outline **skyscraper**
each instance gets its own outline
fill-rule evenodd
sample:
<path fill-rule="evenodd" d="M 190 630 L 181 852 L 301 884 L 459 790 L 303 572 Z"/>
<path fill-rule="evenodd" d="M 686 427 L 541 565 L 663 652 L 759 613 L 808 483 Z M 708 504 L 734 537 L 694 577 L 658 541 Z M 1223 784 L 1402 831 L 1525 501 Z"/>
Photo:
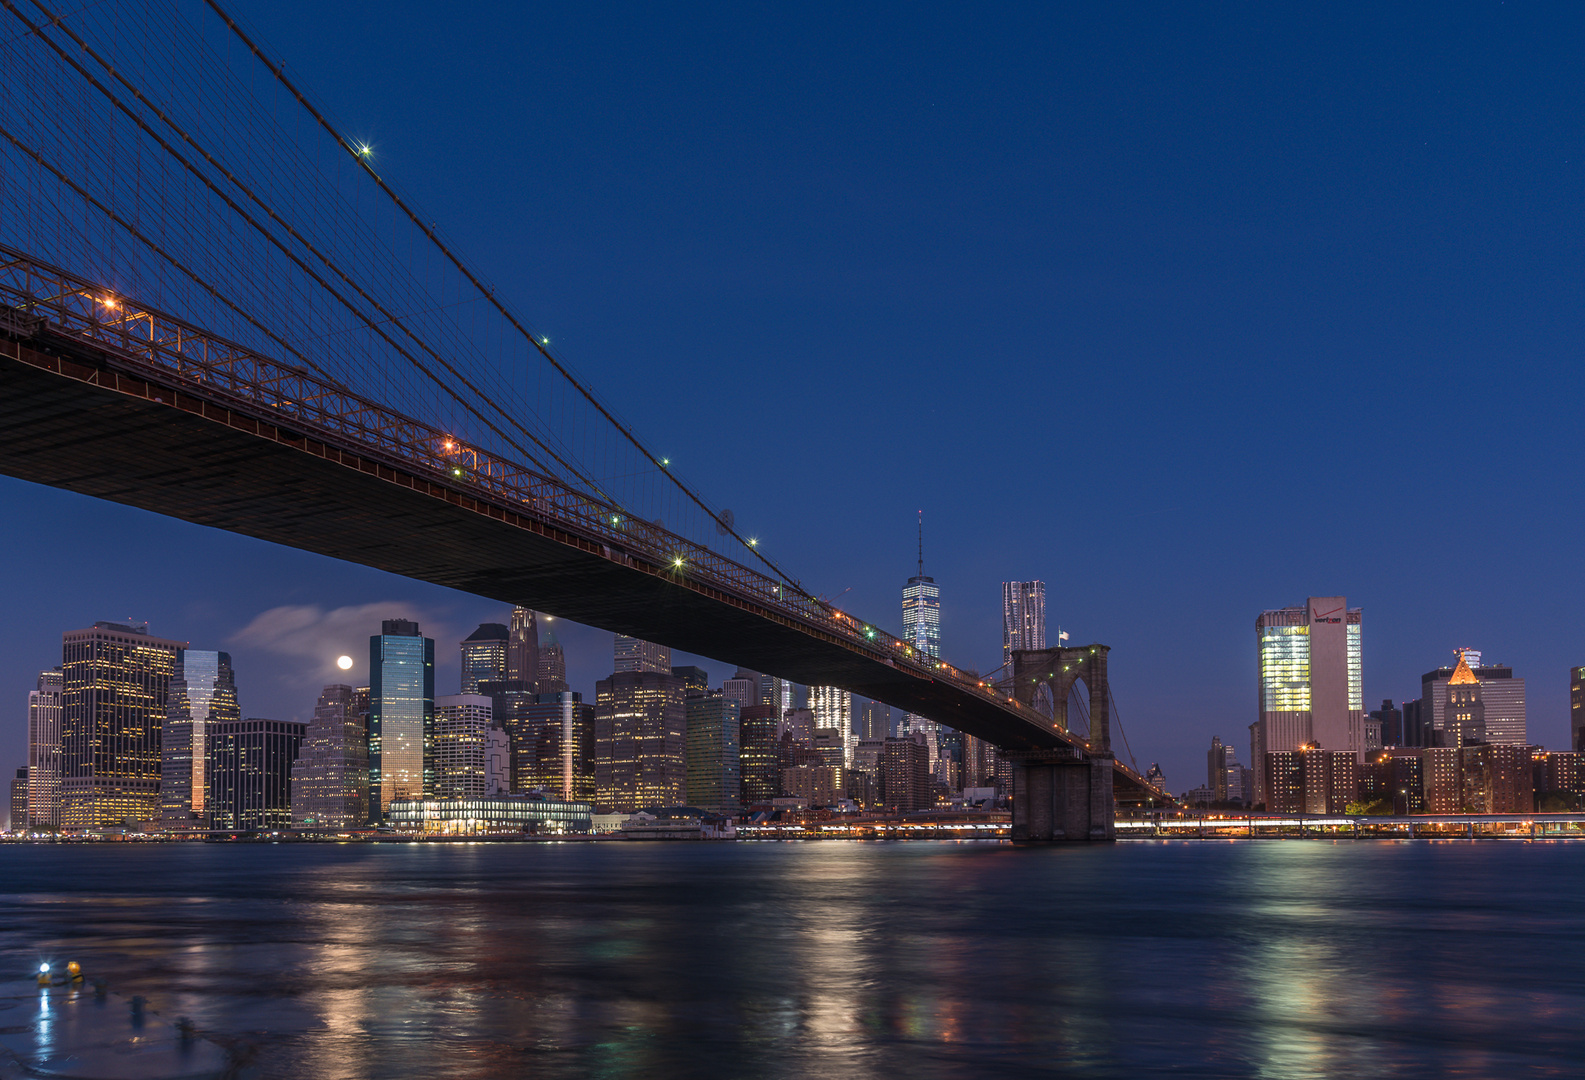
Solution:
<path fill-rule="evenodd" d="M 492 698 L 477 694 L 462 694 L 437 698 L 435 704 L 433 752 L 434 766 L 433 797 L 479 799 L 486 794 L 486 757 L 488 746 L 488 733 L 492 725 Z"/>
<path fill-rule="evenodd" d="M 1364 752 L 1361 609 L 1347 609 L 1344 597 L 1311 597 L 1306 606 L 1264 611 L 1256 621 L 1259 673 L 1259 715 L 1250 728 L 1256 802 L 1265 802 L 1265 753 L 1294 751 L 1311 742 L 1330 752 L 1351 751 L 1358 756 Z"/>
<path fill-rule="evenodd" d="M 740 711 L 739 746 L 741 806 L 748 808 L 767 804 L 778 795 L 780 770 L 777 759 L 777 743 L 782 712 L 778 706 L 760 705 Z"/>
<path fill-rule="evenodd" d="M 735 702 L 740 709 L 761 704 L 764 691 L 764 677 L 758 673 L 740 667 L 733 676 L 723 682 L 722 693 L 726 698 Z"/>
<path fill-rule="evenodd" d="M 1479 650 L 1461 649 L 1455 651 L 1480 683 L 1486 741 L 1507 745 L 1528 745 L 1524 678 L 1514 678 L 1512 668 L 1505 665 L 1483 665 Z M 1446 732 L 1448 688 L 1454 667 L 1442 667 L 1422 675 L 1422 702 L 1429 702 L 1431 732 Z M 1441 745 L 1454 746 L 1455 742 L 1444 734 Z"/>
<path fill-rule="evenodd" d="M 921 522 L 918 573 L 907 581 L 902 593 L 903 607 L 903 639 L 917 658 L 938 658 L 940 654 L 940 591 L 933 579 L 923 574 L 922 553 L 922 526 Z M 938 725 L 924 717 L 910 713 L 905 716 L 899 731 L 905 735 L 920 734 L 928 751 L 930 773 L 934 776 L 941 771 Z"/>
<path fill-rule="evenodd" d="M 615 638 L 614 661 L 614 673 L 647 672 L 669 674 L 671 670 L 671 651 L 668 647 L 629 636 L 618 634 Z"/>
<path fill-rule="evenodd" d="M 27 827 L 30 779 L 28 766 L 22 766 L 17 768 L 11 781 L 9 809 L 10 810 L 9 825 L 11 830 L 21 832 Z"/>
<path fill-rule="evenodd" d="M 1036 650 L 1046 648 L 1045 584 L 1041 581 L 1003 582 L 1002 587 L 1003 655 L 1004 664 L 1010 664 L 1013 650 Z"/>
<path fill-rule="evenodd" d="M 161 741 L 161 820 L 166 826 L 185 827 L 204 819 L 207 784 L 205 776 L 207 724 L 214 722 L 237 720 L 241 718 L 231 657 L 225 652 L 185 649 L 179 651 L 171 679 L 166 716 Z"/>
<path fill-rule="evenodd" d="M 28 712 L 28 735 L 29 739 L 27 804 L 25 820 L 13 823 L 14 829 L 25 825 L 54 827 L 60 824 L 60 808 L 59 804 L 61 757 L 62 686 L 63 678 L 60 668 L 39 673 L 36 691 L 29 691 Z"/>
<path fill-rule="evenodd" d="M 546 626 L 542 634 L 539 655 L 538 680 L 537 690 L 541 693 L 550 694 L 559 694 L 569 689 L 566 677 L 566 663 L 564 651 L 553 628 Z"/>
<path fill-rule="evenodd" d="M 460 694 L 478 694 L 480 684 L 489 681 L 499 681 L 508 678 L 508 652 L 511 633 L 506 625 L 497 623 L 482 623 L 470 636 L 460 643 L 461 659 Z"/>
<path fill-rule="evenodd" d="M 603 812 L 631 813 L 646 807 L 682 804 L 685 787 L 686 706 L 683 681 L 667 672 L 623 671 L 597 683 L 595 710 L 595 748 L 596 806 Z"/>
<path fill-rule="evenodd" d="M 1413 745 L 1404 740 L 1404 716 L 1402 710 L 1395 708 L 1391 699 L 1384 699 L 1381 709 L 1372 711 L 1367 715 L 1380 725 L 1380 747 Z"/>
<path fill-rule="evenodd" d="M 235 720 L 214 720 L 206 723 L 205 802 L 204 818 L 210 829 L 246 831 L 287 830 L 292 822 L 291 775 L 307 726 L 303 723 L 254 718 Z"/>
<path fill-rule="evenodd" d="M 537 620 L 534 611 L 517 606 L 512 612 L 510 624 L 506 668 L 506 680 L 528 683 L 533 690 L 537 682 L 539 663 L 539 646 Z"/>
<path fill-rule="evenodd" d="M 327 828 L 354 828 L 366 824 L 369 818 L 369 777 L 367 733 L 357 703 L 357 693 L 350 685 L 334 684 L 324 687 L 307 728 L 291 776 L 292 823 L 294 827 Z"/>
<path fill-rule="evenodd" d="M 891 735 L 889 707 L 881 702 L 865 701 L 861 707 L 857 728 L 858 740 L 862 742 L 882 740 Z"/>
<path fill-rule="evenodd" d="M 369 758 L 370 762 L 370 821 L 382 821 L 392 799 L 429 797 L 433 793 L 434 681 L 434 640 L 422 636 L 417 622 L 399 619 L 382 621 L 382 634 L 370 638 Z"/>
<path fill-rule="evenodd" d="M 738 813 L 741 799 L 740 740 L 741 709 L 738 701 L 723 694 L 689 696 L 686 705 L 687 728 L 686 741 L 686 803 L 715 813 L 732 816 Z"/>
<path fill-rule="evenodd" d="M 1585 752 L 1585 745 L 1581 733 L 1585 726 L 1585 666 L 1570 668 L 1570 749 L 1579 752 Z"/>
<path fill-rule="evenodd" d="M 1462 748 L 1470 743 L 1487 743 L 1486 718 L 1480 683 L 1468 664 L 1465 656 L 1461 655 L 1456 666 L 1445 687 L 1445 704 L 1443 728 L 1446 746 Z"/>
<path fill-rule="evenodd" d="M 1222 743 L 1219 737 L 1213 737 L 1210 749 L 1207 756 L 1207 788 L 1212 792 L 1211 799 L 1218 801 L 1226 801 L 1228 797 L 1228 747 Z"/>
<path fill-rule="evenodd" d="M 168 706 L 169 681 L 179 652 L 187 643 L 153 638 L 144 627 L 98 621 L 89 629 L 64 633 L 61 738 L 60 822 L 64 828 L 89 829 L 160 817 L 161 732 Z"/>
<path fill-rule="evenodd" d="M 841 733 L 845 749 L 843 766 L 851 765 L 852 752 L 857 742 L 852 723 L 852 697 L 849 691 L 829 686 L 811 686 L 809 690 L 813 729 L 833 729 Z"/>
<path fill-rule="evenodd" d="M 515 790 L 522 792 L 542 790 L 570 801 L 594 801 L 594 705 L 583 701 L 580 692 L 563 691 L 555 694 L 542 693 L 518 709 L 514 717 L 512 750 Z"/>

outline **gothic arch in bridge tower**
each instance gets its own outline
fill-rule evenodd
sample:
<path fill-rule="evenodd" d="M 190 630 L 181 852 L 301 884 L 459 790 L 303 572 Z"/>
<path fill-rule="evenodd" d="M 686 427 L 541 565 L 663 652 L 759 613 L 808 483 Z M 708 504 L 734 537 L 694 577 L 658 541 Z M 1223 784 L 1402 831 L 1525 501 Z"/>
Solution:
<path fill-rule="evenodd" d="M 1110 754 L 1110 697 L 1107 679 L 1107 645 L 1093 644 L 1088 646 L 1013 651 L 1012 663 L 1014 697 L 1023 704 L 1034 707 L 1043 689 L 1049 694 L 1053 721 L 1064 730 L 1069 730 L 1067 713 L 1069 697 L 1076 684 L 1082 682 L 1089 693 L 1089 744 L 1093 754 Z"/>

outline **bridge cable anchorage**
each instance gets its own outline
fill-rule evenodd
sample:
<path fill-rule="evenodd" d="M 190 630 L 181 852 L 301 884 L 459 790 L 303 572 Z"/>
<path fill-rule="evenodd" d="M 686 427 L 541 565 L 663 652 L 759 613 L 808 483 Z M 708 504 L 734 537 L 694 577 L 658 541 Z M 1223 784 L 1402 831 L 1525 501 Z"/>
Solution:
<path fill-rule="evenodd" d="M 368 160 L 326 117 L 286 75 L 283 68 L 266 56 L 260 47 L 215 0 L 204 0 L 254 56 L 320 125 L 353 161 L 464 276 L 481 295 L 622 435 L 649 461 L 658 464 L 664 460 L 648 448 L 629 427 L 616 418 L 598 397 L 550 352 L 545 341 L 527 330 L 518 318 L 438 236 L 431 222 L 424 221 L 374 169 Z M 724 532 L 748 550 L 786 584 L 804 593 L 802 586 L 761 551 L 733 529 L 688 485 L 672 470 L 662 465 L 660 471 Z"/>
<path fill-rule="evenodd" d="M 287 232 L 390 322 L 396 324 L 421 348 L 466 386 L 477 398 L 490 404 L 502 417 L 571 474 L 615 506 L 622 504 L 579 468 L 571 464 L 500 407 L 453 364 L 440 355 L 303 236 L 142 93 L 39 0 L 31 0 L 50 21 L 137 99 Z M 16 8 L 10 0 L 0 2 L 152 139 L 236 213 L 402 357 L 505 442 L 546 472 L 553 472 L 536 455 L 506 433 L 453 388 L 387 334 L 356 305 L 352 303 L 168 143 L 139 116 Z"/>

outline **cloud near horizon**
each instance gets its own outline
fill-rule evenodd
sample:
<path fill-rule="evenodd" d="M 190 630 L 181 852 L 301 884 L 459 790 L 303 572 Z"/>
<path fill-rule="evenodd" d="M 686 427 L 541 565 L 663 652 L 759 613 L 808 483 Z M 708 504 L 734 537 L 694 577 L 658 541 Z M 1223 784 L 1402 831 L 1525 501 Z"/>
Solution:
<path fill-rule="evenodd" d="M 382 620 L 402 618 L 417 621 L 425 635 L 447 641 L 452 635 L 449 628 L 409 602 L 393 601 L 326 609 L 316 605 L 287 605 L 265 610 L 228 638 L 228 644 L 308 662 L 298 670 L 299 678 L 345 682 L 367 678 L 368 638 L 379 633 Z M 354 667 L 345 673 L 336 667 L 336 659 L 343 654 L 353 657 Z"/>

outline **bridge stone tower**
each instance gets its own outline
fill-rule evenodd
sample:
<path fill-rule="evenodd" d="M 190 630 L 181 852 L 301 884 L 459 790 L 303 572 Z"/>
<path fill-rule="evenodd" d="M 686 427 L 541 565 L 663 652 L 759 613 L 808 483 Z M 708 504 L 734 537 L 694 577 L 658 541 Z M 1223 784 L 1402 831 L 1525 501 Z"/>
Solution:
<path fill-rule="evenodd" d="M 1079 747 L 1047 751 L 1003 752 L 1014 764 L 1012 839 L 1016 841 L 1112 841 L 1116 837 L 1107 666 L 1108 645 L 1096 645 L 1013 651 L 1011 665 L 1015 699 L 1027 706 L 1034 706 L 1038 690 L 1043 686 L 1050 691 L 1055 725 L 1064 731 L 1068 729 L 1067 704 L 1074 685 L 1082 680 L 1089 693 L 1089 752 Z"/>

